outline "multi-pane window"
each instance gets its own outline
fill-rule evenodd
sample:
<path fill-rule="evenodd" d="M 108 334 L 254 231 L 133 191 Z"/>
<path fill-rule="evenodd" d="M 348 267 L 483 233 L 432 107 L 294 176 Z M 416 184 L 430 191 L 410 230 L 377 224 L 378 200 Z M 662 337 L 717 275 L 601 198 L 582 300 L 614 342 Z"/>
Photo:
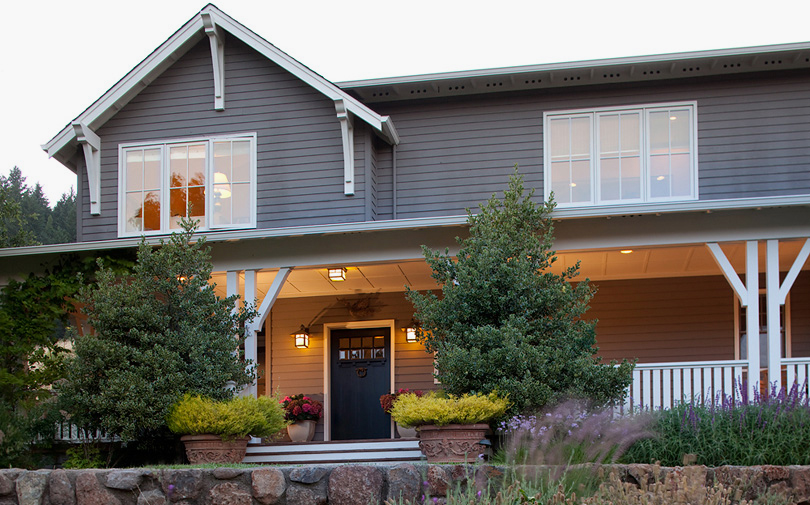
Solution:
<path fill-rule="evenodd" d="M 206 139 L 198 139 L 120 146 L 121 174 L 121 197 L 119 231 L 121 236 L 130 235 L 164 233 L 179 229 L 181 218 L 188 217 L 199 220 L 201 229 L 242 228 L 255 226 L 256 158 L 256 141 L 254 135 Z"/>
<path fill-rule="evenodd" d="M 695 142 L 696 124 L 693 103 L 656 105 L 547 113 L 545 117 L 545 178 L 546 198 L 552 191 L 559 206 L 576 206 L 633 203 L 669 200 L 687 200 L 696 198 L 697 171 Z"/>
<path fill-rule="evenodd" d="M 342 362 L 360 360 L 364 360 L 385 359 L 385 337 L 381 335 L 377 336 L 353 337 L 339 338 L 339 360 Z"/>

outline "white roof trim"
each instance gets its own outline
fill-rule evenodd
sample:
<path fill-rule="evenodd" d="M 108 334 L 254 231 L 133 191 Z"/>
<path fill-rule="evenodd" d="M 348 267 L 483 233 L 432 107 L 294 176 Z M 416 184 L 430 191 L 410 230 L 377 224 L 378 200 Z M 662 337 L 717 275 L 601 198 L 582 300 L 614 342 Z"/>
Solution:
<path fill-rule="evenodd" d="M 447 216 L 347 223 L 302 226 L 266 229 L 203 232 L 197 233 L 211 243 L 254 239 L 366 232 L 408 230 L 424 228 L 458 226 L 467 225 L 467 215 Z M 717 210 L 739 210 L 778 207 L 810 206 L 810 198 L 806 195 L 754 198 L 745 198 L 707 201 L 676 202 L 615 206 L 605 206 L 576 209 L 556 209 L 552 217 L 556 220 L 583 218 L 608 218 L 613 216 L 689 212 L 709 212 Z M 139 237 L 89 242 L 20 247 L 0 249 L 0 257 L 7 257 L 135 247 L 141 242 Z M 154 244 L 166 239 L 167 235 L 147 237 L 147 242 Z"/>
<path fill-rule="evenodd" d="M 711 50 L 671 53 L 578 61 L 472 70 L 434 73 L 338 82 L 334 83 L 344 89 L 422 82 L 483 77 L 491 77 L 518 74 L 581 69 L 612 66 L 670 62 L 685 60 L 717 58 L 721 57 L 754 55 L 766 53 L 786 52 L 810 50 L 810 42 L 794 43 Z"/>
<path fill-rule="evenodd" d="M 214 6 L 209 4 L 183 26 L 91 105 L 71 123 L 78 121 L 95 130 L 101 126 L 148 84 L 159 75 L 191 47 L 205 36 L 201 14 L 209 14 L 216 24 L 332 100 L 343 99 L 348 111 L 368 124 L 390 142 L 397 143 L 398 139 L 388 116 L 381 116 L 346 93 L 332 83 L 277 48 Z M 51 157 L 55 156 L 76 138 L 70 123 L 50 140 L 41 146 Z"/>

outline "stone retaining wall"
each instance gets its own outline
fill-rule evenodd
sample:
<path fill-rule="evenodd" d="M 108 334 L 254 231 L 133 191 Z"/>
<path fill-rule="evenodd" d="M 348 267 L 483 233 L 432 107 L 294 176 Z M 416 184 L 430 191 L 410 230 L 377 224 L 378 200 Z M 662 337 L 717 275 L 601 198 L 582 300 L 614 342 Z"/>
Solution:
<path fill-rule="evenodd" d="M 273 505 L 311 505 L 328 503 L 334 505 L 363 505 L 400 497 L 420 501 L 423 495 L 443 498 L 451 485 L 473 486 L 480 491 L 500 486 L 504 468 L 482 465 L 424 465 L 400 464 L 393 466 L 347 465 L 335 466 L 192 469 L 39 470 L 29 471 L 14 469 L 0 470 L 0 505 Z M 689 472 L 708 485 L 719 482 L 730 486 L 746 481 L 747 497 L 752 498 L 769 489 L 792 492 L 800 504 L 810 504 L 810 466 L 774 467 L 727 467 L 712 468 L 689 467 Z M 656 467 L 649 465 L 609 465 L 608 469 L 617 471 L 624 481 L 636 483 L 651 480 Z M 660 468 L 661 473 L 684 471 L 678 468 Z"/>

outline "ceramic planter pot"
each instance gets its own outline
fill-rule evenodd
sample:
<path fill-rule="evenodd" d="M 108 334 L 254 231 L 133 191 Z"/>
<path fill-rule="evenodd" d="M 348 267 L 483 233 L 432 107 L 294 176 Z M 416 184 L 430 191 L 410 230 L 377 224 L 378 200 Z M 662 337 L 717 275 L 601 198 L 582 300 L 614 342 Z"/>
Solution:
<path fill-rule="evenodd" d="M 486 447 L 478 442 L 484 439 L 489 431 L 489 424 L 451 424 L 446 426 L 424 425 L 419 427 L 419 445 L 422 452 L 427 458 L 427 463 L 453 463 L 476 462 L 485 451 Z"/>
<path fill-rule="evenodd" d="M 223 440 L 219 435 L 186 435 L 180 438 L 185 446 L 186 454 L 191 464 L 215 463 L 240 463 L 244 458 L 249 437 L 233 439 L 234 440 Z"/>
<path fill-rule="evenodd" d="M 399 436 L 399 438 L 417 438 L 417 432 L 416 428 L 406 428 L 396 424 L 395 426 L 396 432 Z"/>
<path fill-rule="evenodd" d="M 315 431 L 316 421 L 310 420 L 298 421 L 287 426 L 287 431 L 291 441 L 295 443 L 306 442 L 310 441 L 313 439 Z"/>

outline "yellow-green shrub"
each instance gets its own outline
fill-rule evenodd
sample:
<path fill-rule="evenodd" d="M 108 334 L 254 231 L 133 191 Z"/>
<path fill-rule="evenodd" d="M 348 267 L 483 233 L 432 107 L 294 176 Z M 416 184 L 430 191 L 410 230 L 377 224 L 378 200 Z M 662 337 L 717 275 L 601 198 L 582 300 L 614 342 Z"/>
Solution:
<path fill-rule="evenodd" d="M 460 396 L 441 397 L 434 393 L 419 397 L 414 394 L 401 394 L 394 403 L 391 412 L 392 418 L 400 425 L 406 427 L 431 424 L 439 426 L 450 424 L 472 424 L 486 422 L 504 414 L 509 405 L 509 401 L 493 392 L 487 395 L 475 394 L 467 394 Z"/>
<path fill-rule="evenodd" d="M 268 437 L 285 427 L 287 423 L 284 419 L 284 412 L 276 397 L 239 397 L 226 401 L 216 401 L 209 398 L 187 394 L 172 406 L 167 417 L 167 425 L 173 433 L 187 435 L 214 434 L 225 438 L 240 438 L 250 435 L 257 437 Z"/>

